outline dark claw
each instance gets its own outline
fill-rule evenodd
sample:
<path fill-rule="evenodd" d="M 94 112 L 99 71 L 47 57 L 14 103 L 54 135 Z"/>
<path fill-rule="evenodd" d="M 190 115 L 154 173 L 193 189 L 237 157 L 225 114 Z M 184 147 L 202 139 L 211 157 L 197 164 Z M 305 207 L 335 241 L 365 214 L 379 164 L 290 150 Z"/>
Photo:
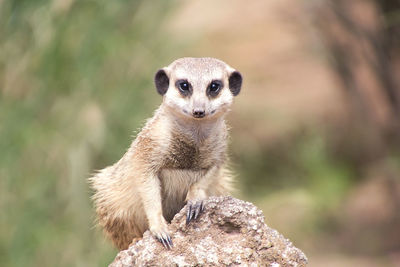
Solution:
<path fill-rule="evenodd" d="M 190 216 L 191 212 L 191 208 L 192 206 L 190 202 L 188 202 L 187 212 L 186 223 L 187 224 L 190 222 L 191 218 Z"/>
<path fill-rule="evenodd" d="M 194 219 L 198 219 L 197 218 L 201 210 L 201 203 L 200 205 L 196 205 L 195 209 L 194 218 Z"/>
<path fill-rule="evenodd" d="M 173 243 L 171 238 L 168 236 L 168 242 L 170 249 L 173 247 Z"/>
<path fill-rule="evenodd" d="M 186 224 L 187 224 L 192 220 L 197 219 L 199 215 L 204 209 L 203 201 L 198 201 L 194 204 L 188 201 Z"/>
<path fill-rule="evenodd" d="M 165 248 L 169 250 L 170 249 L 172 249 L 173 245 L 171 238 L 169 236 L 166 238 L 161 237 L 156 239 L 160 240 L 158 241 L 162 243 Z"/>
<path fill-rule="evenodd" d="M 190 222 L 194 217 L 194 216 L 196 209 L 196 205 L 194 204 L 191 208 L 191 212 L 189 220 Z"/>

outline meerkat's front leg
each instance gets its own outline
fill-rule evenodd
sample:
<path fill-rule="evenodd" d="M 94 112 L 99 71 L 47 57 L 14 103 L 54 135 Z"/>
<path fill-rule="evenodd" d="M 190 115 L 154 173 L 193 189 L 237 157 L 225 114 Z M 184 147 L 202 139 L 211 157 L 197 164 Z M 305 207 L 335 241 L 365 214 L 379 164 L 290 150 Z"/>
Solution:
<path fill-rule="evenodd" d="M 161 191 L 160 181 L 157 175 L 152 175 L 143 180 L 140 189 L 140 196 L 143 203 L 145 213 L 148 220 L 149 228 L 151 232 L 167 249 L 171 249 L 173 245 L 168 229 L 167 223 L 162 214 Z"/>
<path fill-rule="evenodd" d="M 188 224 L 191 220 L 196 219 L 200 213 L 204 210 L 204 206 L 203 202 L 207 195 L 207 191 L 208 187 L 212 184 L 213 180 L 217 178 L 218 169 L 215 165 L 207 172 L 205 176 L 191 186 L 188 191 L 186 199 L 187 203 L 187 209 L 186 224 Z"/>

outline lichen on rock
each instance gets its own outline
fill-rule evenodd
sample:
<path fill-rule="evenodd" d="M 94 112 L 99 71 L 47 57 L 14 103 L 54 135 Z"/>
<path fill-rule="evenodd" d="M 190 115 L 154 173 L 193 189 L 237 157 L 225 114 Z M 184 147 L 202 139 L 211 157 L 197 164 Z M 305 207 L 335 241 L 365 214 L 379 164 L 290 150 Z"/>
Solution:
<path fill-rule="evenodd" d="M 250 203 L 230 197 L 211 197 L 204 202 L 205 209 L 198 219 L 186 225 L 186 208 L 182 209 L 174 218 L 169 227 L 174 246 L 170 251 L 166 249 L 148 231 L 144 233 L 143 239 L 133 244 L 126 250 L 120 252 L 110 266 L 115 267 L 140 266 L 269 266 L 306 266 L 307 259 L 303 252 L 297 248 L 288 240 L 275 230 L 270 228 L 265 224 L 263 214 L 257 207 Z"/>

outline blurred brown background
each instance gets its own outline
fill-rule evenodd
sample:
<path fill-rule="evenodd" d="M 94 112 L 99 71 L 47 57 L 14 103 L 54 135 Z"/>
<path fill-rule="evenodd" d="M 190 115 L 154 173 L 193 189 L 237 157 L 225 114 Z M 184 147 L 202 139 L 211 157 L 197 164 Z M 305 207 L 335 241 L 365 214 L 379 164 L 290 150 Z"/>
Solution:
<path fill-rule="evenodd" d="M 0 4 L 0 168 L 0 206 L 3 214 L 0 218 L 0 266 L 105 266 L 117 253 L 94 225 L 94 215 L 86 179 L 94 169 L 100 169 L 117 161 L 130 144 L 132 132 L 140 128 L 160 102 L 152 81 L 156 70 L 183 56 L 212 56 L 223 60 L 243 73 L 245 83 L 228 119 L 232 127 L 230 153 L 238 181 L 236 197 L 251 201 L 264 210 L 267 224 L 280 232 L 306 253 L 311 266 L 400 266 L 400 3 L 396 1 L 350 0 L 277 1 L 154 1 L 58 0 L 2 0 Z"/>

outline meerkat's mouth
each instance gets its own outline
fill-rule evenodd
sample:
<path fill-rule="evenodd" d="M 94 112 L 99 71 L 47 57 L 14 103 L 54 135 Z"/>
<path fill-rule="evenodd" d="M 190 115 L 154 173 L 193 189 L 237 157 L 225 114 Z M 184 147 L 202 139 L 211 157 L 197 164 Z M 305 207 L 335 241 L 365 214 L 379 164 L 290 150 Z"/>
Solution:
<path fill-rule="evenodd" d="M 216 108 L 208 113 L 204 111 L 198 112 L 189 112 L 188 110 L 184 109 L 182 109 L 182 111 L 184 114 L 189 116 L 195 119 L 199 119 L 200 120 L 206 117 L 208 117 L 215 114 L 217 110 Z"/>
<path fill-rule="evenodd" d="M 193 110 L 192 112 L 188 112 L 188 110 L 184 109 L 182 109 L 183 113 L 190 116 L 191 117 L 195 118 L 196 119 L 201 119 L 205 117 L 206 117 L 207 114 L 205 110 Z M 210 114 L 212 114 L 211 112 Z"/>
<path fill-rule="evenodd" d="M 199 118 L 197 119 L 203 118 L 207 115 L 206 114 L 205 110 L 195 110 L 197 109 L 193 110 L 192 114 L 194 118 Z"/>

